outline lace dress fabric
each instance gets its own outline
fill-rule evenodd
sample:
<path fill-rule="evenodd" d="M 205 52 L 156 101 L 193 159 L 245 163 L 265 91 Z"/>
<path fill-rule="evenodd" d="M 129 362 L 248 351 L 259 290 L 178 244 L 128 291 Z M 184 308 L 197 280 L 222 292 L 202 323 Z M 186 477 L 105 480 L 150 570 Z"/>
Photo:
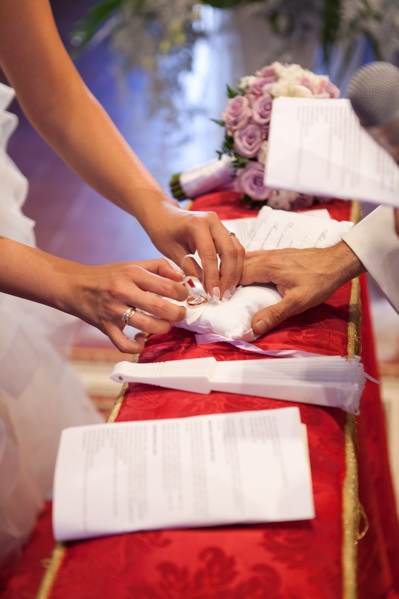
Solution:
<path fill-rule="evenodd" d="M 0 578 L 7 573 L 33 528 L 45 498 L 51 495 L 54 465 L 61 430 L 68 426 L 101 422 L 101 418 L 90 401 L 82 384 L 66 360 L 65 350 L 72 341 L 77 322 L 75 318 L 48 307 L 5 294 L 0 293 L 0 550 Z M 17 116 L 6 110 L 14 96 L 14 90 L 0 83 L 0 234 L 30 246 L 35 246 L 34 221 L 26 217 L 22 211 L 28 188 L 28 182 L 7 154 L 7 143 L 18 122 Z"/>

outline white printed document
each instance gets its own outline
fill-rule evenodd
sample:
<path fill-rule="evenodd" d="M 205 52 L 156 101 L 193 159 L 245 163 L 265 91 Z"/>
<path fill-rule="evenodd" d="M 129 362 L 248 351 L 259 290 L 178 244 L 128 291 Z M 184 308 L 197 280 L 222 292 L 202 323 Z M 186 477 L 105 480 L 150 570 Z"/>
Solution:
<path fill-rule="evenodd" d="M 243 243 L 247 251 L 289 248 L 306 248 L 315 247 L 320 248 L 332 246 L 339 242 L 343 234 L 347 232 L 353 227 L 353 223 L 348 221 L 339 221 L 329 218 L 315 218 L 311 213 L 297 213 L 290 211 L 277 210 L 267 206 L 263 206 L 253 224 L 250 234 Z"/>
<path fill-rule="evenodd" d="M 59 541 L 79 539 L 132 531 L 168 528 L 311 519 L 315 516 L 307 444 L 297 407 L 279 409 L 198 416 L 184 418 L 104 424 L 65 429 L 62 434 L 57 460 L 54 485 L 53 524 L 55 538 Z"/>
<path fill-rule="evenodd" d="M 267 160 L 265 171 L 265 182 L 267 186 L 316 195 L 349 199 L 355 199 L 399 207 L 399 168 L 391 156 L 362 128 L 349 100 L 339 99 L 279 98 L 273 101 Z"/>

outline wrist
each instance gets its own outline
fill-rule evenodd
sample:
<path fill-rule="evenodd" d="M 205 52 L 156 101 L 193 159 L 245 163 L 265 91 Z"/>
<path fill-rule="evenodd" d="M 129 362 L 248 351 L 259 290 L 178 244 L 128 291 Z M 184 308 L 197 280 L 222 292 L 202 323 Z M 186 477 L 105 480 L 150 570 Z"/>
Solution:
<path fill-rule="evenodd" d="M 144 229 L 148 232 L 154 228 L 159 230 L 159 224 L 163 222 L 168 216 L 181 209 L 177 201 L 168 196 L 165 192 L 153 192 L 155 191 L 149 193 L 147 197 L 140 203 L 135 212 L 135 216 Z"/>
<path fill-rule="evenodd" d="M 366 272 L 366 269 L 358 257 L 346 242 L 342 240 L 339 243 L 332 247 L 330 256 L 332 273 L 334 273 L 338 280 L 340 285 Z"/>

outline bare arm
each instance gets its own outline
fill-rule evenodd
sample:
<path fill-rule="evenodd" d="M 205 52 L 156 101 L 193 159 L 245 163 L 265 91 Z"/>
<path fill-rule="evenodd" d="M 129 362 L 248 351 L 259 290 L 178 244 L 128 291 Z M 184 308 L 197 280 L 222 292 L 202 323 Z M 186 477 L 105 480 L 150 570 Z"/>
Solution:
<path fill-rule="evenodd" d="M 116 128 L 107 114 L 85 85 L 64 48 L 55 25 L 48 0 L 0 0 L 0 62 L 26 115 L 40 133 L 74 171 L 102 195 L 137 218 L 159 250 L 180 265 L 184 255 L 198 250 L 204 267 L 206 287 L 211 292 L 214 287 L 220 287 L 222 292 L 235 287 L 241 274 L 244 251 L 237 240 L 229 236 L 217 216 L 211 213 L 192 213 L 182 210 L 161 188 L 142 164 Z M 221 258 L 220 278 L 218 268 L 217 253 Z"/>
<path fill-rule="evenodd" d="M 144 339 L 128 340 L 122 332 L 124 325 L 120 317 L 128 307 L 133 306 L 149 313 L 135 312 L 131 325 L 146 333 L 165 333 L 170 329 L 171 323 L 184 319 L 185 309 L 163 299 L 159 295 L 181 301 L 187 297 L 187 291 L 181 283 L 182 276 L 172 269 L 166 260 L 153 260 L 136 263 L 122 263 L 97 266 L 87 266 L 59 258 L 0 236 L 0 250 L 2 266 L 0 270 L 0 291 L 45 304 L 74 315 L 103 331 L 122 352 L 133 353 L 141 351 Z"/>
<path fill-rule="evenodd" d="M 342 241 L 333 247 L 320 249 L 315 248 L 305 249 L 287 249 L 251 252 L 246 255 L 241 283 L 245 285 L 253 283 L 272 283 L 276 285 L 283 298 L 279 303 L 259 311 L 252 320 L 252 327 L 255 334 L 260 335 L 272 329 L 291 316 L 298 314 L 325 301 L 345 282 L 366 271 L 356 254 Z"/>

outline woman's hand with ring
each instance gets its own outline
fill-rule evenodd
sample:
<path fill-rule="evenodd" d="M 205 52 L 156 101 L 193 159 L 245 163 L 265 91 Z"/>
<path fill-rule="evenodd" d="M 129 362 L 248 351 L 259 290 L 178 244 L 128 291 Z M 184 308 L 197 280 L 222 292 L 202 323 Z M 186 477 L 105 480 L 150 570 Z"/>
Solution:
<path fill-rule="evenodd" d="M 215 298 L 229 299 L 241 277 L 244 262 L 245 250 L 235 235 L 230 235 L 216 213 L 187 211 L 170 204 L 158 207 L 164 209 L 161 216 L 162 227 L 158 226 L 159 219 L 150 219 L 144 225 L 153 242 L 160 251 L 180 266 L 185 255 L 198 253 L 202 266 L 202 270 L 194 260 L 185 260 L 185 274 L 195 276 L 202 281 L 207 292 Z"/>
<path fill-rule="evenodd" d="M 158 334 L 166 333 L 173 323 L 182 320 L 185 315 L 185 308 L 168 301 L 164 297 L 183 302 L 187 297 L 187 291 L 182 282 L 182 275 L 171 267 L 165 259 L 154 260 L 132 263 L 123 263 L 95 266 L 84 266 L 76 264 L 69 282 L 68 305 L 61 308 L 79 317 L 104 332 L 121 352 L 136 353 L 143 349 L 145 335 L 139 333 L 134 340 L 128 338 L 122 331 L 127 323 L 143 333 Z"/>

